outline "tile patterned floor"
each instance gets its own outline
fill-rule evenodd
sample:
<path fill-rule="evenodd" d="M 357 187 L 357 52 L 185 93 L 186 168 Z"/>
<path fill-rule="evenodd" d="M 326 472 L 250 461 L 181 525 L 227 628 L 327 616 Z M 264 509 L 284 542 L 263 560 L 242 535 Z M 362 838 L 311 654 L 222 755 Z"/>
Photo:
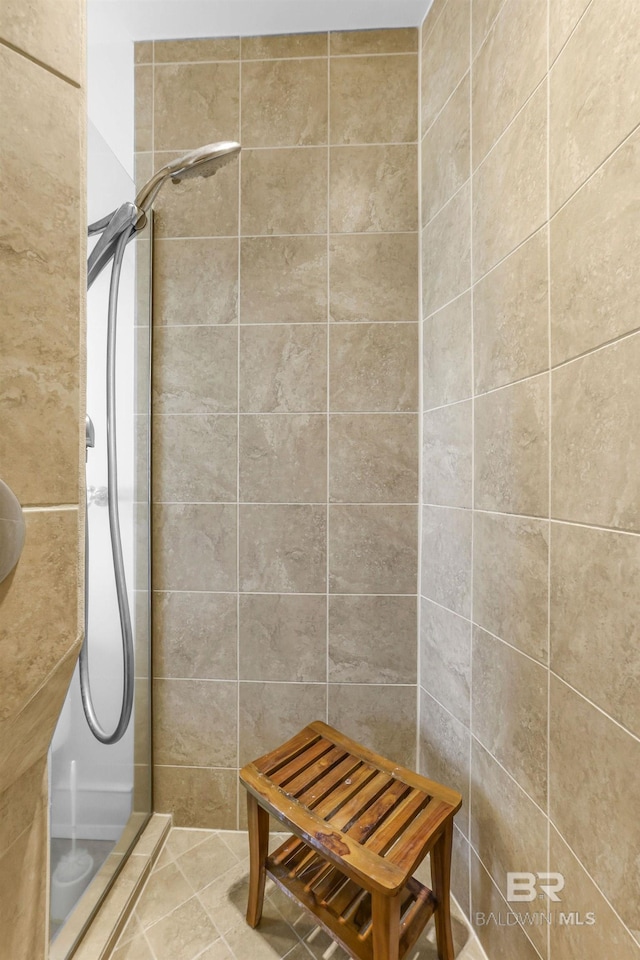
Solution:
<path fill-rule="evenodd" d="M 112 960 L 282 960 L 321 960 L 333 943 L 323 931 L 315 931 L 313 921 L 268 880 L 262 921 L 257 931 L 247 927 L 244 917 L 248 886 L 248 842 L 246 832 L 199 830 L 173 828 L 112 956 Z M 458 960 L 487 960 L 476 940 L 471 938 L 461 916 L 452 920 Z M 411 954 L 410 960 L 436 960 L 433 925 L 431 921 Z M 331 960 L 345 960 L 346 954 L 337 946 L 331 954 Z M 282 842 L 282 836 L 272 835 L 272 847 Z"/>

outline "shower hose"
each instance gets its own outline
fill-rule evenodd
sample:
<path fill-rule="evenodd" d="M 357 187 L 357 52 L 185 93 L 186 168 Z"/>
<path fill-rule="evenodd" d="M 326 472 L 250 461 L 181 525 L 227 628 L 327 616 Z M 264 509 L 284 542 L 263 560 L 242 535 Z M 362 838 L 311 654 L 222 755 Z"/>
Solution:
<path fill-rule="evenodd" d="M 118 742 L 124 735 L 129 725 L 133 706 L 134 684 L 134 650 L 131 618 L 125 574 L 119 518 L 117 464 L 116 401 L 116 347 L 118 298 L 122 265 L 127 244 L 134 234 L 138 212 L 133 204 L 125 204 L 111 215 L 89 226 L 88 235 L 102 234 L 88 261 L 88 288 L 111 259 L 113 260 L 110 282 L 108 308 L 106 364 L 107 479 L 109 524 L 123 655 L 123 689 L 120 715 L 113 733 L 106 732 L 98 720 L 92 699 L 89 672 L 88 626 L 89 532 L 87 514 L 85 510 L 85 589 L 84 638 L 79 657 L 79 674 L 82 705 L 89 728 L 96 739 L 108 745 Z"/>

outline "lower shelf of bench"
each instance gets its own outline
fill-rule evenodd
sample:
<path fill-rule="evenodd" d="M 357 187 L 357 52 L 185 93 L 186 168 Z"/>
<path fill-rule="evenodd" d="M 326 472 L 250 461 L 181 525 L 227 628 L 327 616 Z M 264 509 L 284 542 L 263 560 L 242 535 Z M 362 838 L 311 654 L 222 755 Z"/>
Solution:
<path fill-rule="evenodd" d="M 320 925 L 356 960 L 373 960 L 373 948 L 371 906 L 371 895 L 296 836 L 292 836 L 267 858 L 267 873 L 286 894 L 309 911 Z M 400 931 L 400 958 L 404 956 L 416 942 L 437 905 L 433 892 L 414 878 L 410 878 L 402 893 Z"/>

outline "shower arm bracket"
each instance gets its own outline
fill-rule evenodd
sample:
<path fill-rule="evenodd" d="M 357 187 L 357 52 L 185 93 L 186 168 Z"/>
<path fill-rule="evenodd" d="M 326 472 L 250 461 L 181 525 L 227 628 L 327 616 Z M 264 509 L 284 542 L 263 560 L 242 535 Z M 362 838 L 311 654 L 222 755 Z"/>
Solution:
<path fill-rule="evenodd" d="M 146 222 L 146 216 L 133 202 L 124 202 L 110 217 L 88 259 L 87 266 L 87 283 L 88 289 L 113 257 L 118 241 L 121 235 L 127 231 L 132 238 L 136 231 L 142 228 Z M 89 235 L 99 231 L 94 228 L 101 226 L 104 220 L 89 227 Z"/>

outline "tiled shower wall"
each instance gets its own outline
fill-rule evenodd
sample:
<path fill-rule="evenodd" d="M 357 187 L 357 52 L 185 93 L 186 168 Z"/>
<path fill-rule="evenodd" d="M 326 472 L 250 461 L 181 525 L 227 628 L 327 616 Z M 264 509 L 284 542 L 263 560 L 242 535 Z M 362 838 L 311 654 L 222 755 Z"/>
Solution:
<path fill-rule="evenodd" d="M 237 767 L 277 744 L 311 719 L 322 718 L 411 766 L 415 763 L 418 444 L 418 30 L 145 43 L 136 46 L 138 180 L 181 152 L 218 139 L 241 140 L 242 155 L 211 179 L 166 187 L 158 202 L 155 229 L 153 456 L 154 484 L 154 666 L 155 808 L 173 813 L 177 825 L 229 828 L 243 822 L 244 798 L 237 795 Z"/>
<path fill-rule="evenodd" d="M 421 625 L 421 770 L 461 788 L 466 803 L 456 822 L 454 892 L 468 911 L 506 916 L 507 871 L 560 872 L 566 880 L 553 922 L 514 928 L 492 922 L 475 928 L 492 959 L 638 957 L 640 934 L 640 820 L 634 807 L 640 794 L 640 477 L 637 440 L 640 409 L 640 342 L 638 308 L 640 137 L 638 10 L 635 0 L 505 0 L 437 0 L 422 27 L 422 167 L 424 410 Z M 557 910 L 580 914 L 595 913 L 595 925 L 559 924 Z M 547 900 L 510 905 L 521 912 L 545 910 Z"/>

